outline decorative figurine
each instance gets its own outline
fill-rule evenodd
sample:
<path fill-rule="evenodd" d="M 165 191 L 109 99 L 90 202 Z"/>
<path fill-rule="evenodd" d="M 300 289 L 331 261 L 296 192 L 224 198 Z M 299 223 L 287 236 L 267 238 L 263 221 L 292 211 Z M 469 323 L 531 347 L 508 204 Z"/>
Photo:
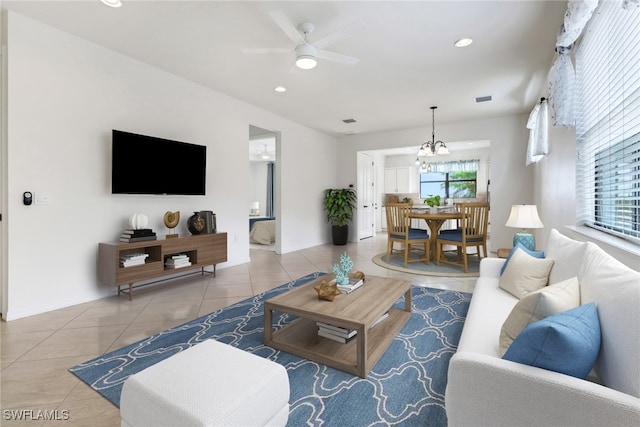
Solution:
<path fill-rule="evenodd" d="M 348 274 L 352 271 L 353 267 L 353 262 L 347 254 L 346 252 L 340 256 L 340 262 L 333 266 L 333 272 L 335 276 L 337 284 L 342 285 L 347 285 L 349 282 Z"/>
<path fill-rule="evenodd" d="M 342 292 L 337 289 L 337 284 L 334 280 L 329 282 L 322 280 L 320 284 L 314 287 L 318 294 L 318 299 L 322 300 L 333 301 L 336 295 L 340 295 Z"/>
<path fill-rule="evenodd" d="M 148 223 L 148 218 L 145 214 L 139 213 L 134 213 L 129 219 L 130 228 L 134 230 L 145 229 Z"/>
<path fill-rule="evenodd" d="M 170 229 L 169 235 L 168 233 L 166 238 L 173 237 L 177 237 L 178 235 L 173 233 L 174 229 L 178 225 L 180 218 L 180 211 L 173 212 L 167 211 L 164 216 L 164 223 L 166 227 Z"/>

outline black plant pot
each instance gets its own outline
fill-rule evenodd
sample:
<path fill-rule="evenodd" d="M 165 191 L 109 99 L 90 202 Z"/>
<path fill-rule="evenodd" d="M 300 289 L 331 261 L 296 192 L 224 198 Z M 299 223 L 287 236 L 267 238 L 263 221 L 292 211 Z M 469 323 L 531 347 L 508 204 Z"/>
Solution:
<path fill-rule="evenodd" d="M 338 226 L 334 225 L 332 228 L 332 240 L 334 245 L 346 245 L 348 240 L 348 236 L 349 232 L 348 225 Z"/>

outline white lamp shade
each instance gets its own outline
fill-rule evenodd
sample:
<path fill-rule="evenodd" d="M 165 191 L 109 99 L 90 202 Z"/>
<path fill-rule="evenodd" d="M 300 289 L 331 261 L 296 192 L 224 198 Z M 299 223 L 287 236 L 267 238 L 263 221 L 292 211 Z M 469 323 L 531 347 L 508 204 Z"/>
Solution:
<path fill-rule="evenodd" d="M 511 209 L 510 215 L 505 225 L 509 227 L 525 229 L 526 228 L 543 228 L 544 226 L 541 221 L 538 214 L 536 205 L 513 205 Z"/>
<path fill-rule="evenodd" d="M 251 207 L 252 209 L 257 210 L 259 209 L 259 202 L 252 202 Z"/>

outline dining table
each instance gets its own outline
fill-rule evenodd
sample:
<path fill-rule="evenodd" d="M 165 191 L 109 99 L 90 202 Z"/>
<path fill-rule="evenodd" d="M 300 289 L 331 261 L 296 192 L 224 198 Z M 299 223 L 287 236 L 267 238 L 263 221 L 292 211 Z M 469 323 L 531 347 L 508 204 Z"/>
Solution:
<path fill-rule="evenodd" d="M 417 208 L 413 208 L 408 215 L 410 219 L 424 219 L 430 231 L 429 244 L 430 242 L 430 259 L 436 260 L 436 241 L 439 232 L 444 223 L 448 220 L 458 220 L 462 219 L 462 213 L 452 206 L 439 207 L 437 213 L 432 213 L 430 209 Z"/>

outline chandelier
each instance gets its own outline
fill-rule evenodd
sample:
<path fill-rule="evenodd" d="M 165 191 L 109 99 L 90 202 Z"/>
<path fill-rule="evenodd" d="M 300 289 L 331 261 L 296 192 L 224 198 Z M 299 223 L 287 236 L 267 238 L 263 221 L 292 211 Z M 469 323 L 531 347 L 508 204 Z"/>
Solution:
<path fill-rule="evenodd" d="M 422 165 L 422 169 L 427 169 L 428 167 L 425 159 L 420 160 L 421 157 L 430 157 L 438 155 L 447 155 L 450 153 L 446 145 L 443 141 L 436 141 L 435 136 L 435 109 L 437 109 L 437 106 L 433 106 L 429 108 L 432 110 L 432 139 L 429 141 L 423 143 L 419 148 L 417 155 L 416 162 L 416 166 Z"/>

